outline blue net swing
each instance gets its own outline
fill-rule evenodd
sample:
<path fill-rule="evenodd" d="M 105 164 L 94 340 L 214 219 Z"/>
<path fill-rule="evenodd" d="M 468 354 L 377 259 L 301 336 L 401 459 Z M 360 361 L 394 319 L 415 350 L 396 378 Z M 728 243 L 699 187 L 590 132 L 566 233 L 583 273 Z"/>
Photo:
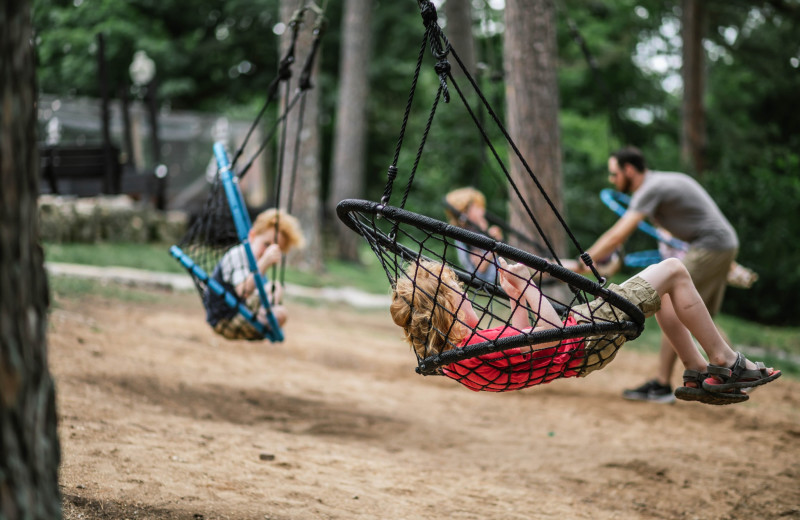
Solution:
<path fill-rule="evenodd" d="M 295 12 L 288 26 L 290 42 L 279 64 L 277 75 L 269 85 L 265 102 L 242 142 L 231 158 L 224 143 L 216 142 L 213 147 L 217 170 L 202 209 L 179 242 L 170 248 L 170 253 L 187 271 L 192 278 L 206 311 L 206 321 L 219 334 L 228 339 L 284 341 L 284 333 L 274 312 L 278 284 L 270 282 L 278 279 L 282 285 L 285 269 L 285 258 L 271 268 L 271 277 L 260 271 L 248 235 L 253 224 L 238 184 L 269 144 L 276 147 L 278 161 L 274 195 L 276 202 L 281 200 L 284 165 L 287 165 L 289 189 L 287 213 L 291 213 L 291 203 L 298 161 L 299 139 L 303 126 L 306 94 L 312 88 L 311 75 L 326 21 L 320 8 L 309 2 Z M 248 141 L 268 111 L 278 112 L 278 99 L 282 100 L 280 111 L 270 124 L 259 147 L 246 162 L 242 158 Z M 236 292 L 237 280 L 228 278 L 226 266 L 235 265 L 254 278 L 255 292 L 247 299 Z M 311 27 L 311 43 L 298 78 L 294 81 L 292 69 L 297 60 L 296 51 L 298 37 L 303 27 Z M 286 159 L 288 118 L 293 118 L 295 143 L 293 157 Z M 276 240 L 278 235 L 281 213 L 277 212 L 274 220 Z M 306 22 L 309 15 L 314 23 Z"/>
<path fill-rule="evenodd" d="M 438 25 L 435 7 L 428 0 L 417 0 L 425 30 L 392 164 L 388 167 L 386 188 L 380 201 L 346 199 L 337 204 L 337 216 L 355 232 L 362 236 L 379 260 L 393 290 L 393 301 L 409 307 L 407 321 L 395 322 L 404 328 L 417 358 L 416 372 L 423 375 L 448 375 L 471 389 L 500 392 L 516 390 L 566 377 L 585 375 L 608 364 L 625 341 L 638 337 L 644 326 L 644 316 L 637 306 L 607 287 L 589 255 L 582 249 L 476 83 Z M 474 123 L 480 138 L 508 180 L 509 196 L 528 218 L 531 232 L 544 249 L 533 252 L 497 240 L 482 233 L 404 209 L 415 177 L 425 159 L 425 145 L 442 99 L 448 108 L 462 107 Z M 427 46 L 432 53 L 439 82 L 410 170 L 403 196 L 397 206 L 390 205 L 394 183 L 400 172 L 398 164 Z M 452 74 L 450 57 L 481 102 L 481 107 L 505 139 L 510 156 L 519 161 L 546 203 L 535 212 L 510 175 L 509 170 Z M 576 274 L 562 266 L 551 240 L 536 215 L 550 211 L 579 251 L 595 280 Z M 483 280 L 475 269 L 464 269 L 457 259 L 459 253 L 473 256 L 473 266 L 486 262 L 540 291 L 538 299 L 509 298 L 499 283 Z M 513 315 L 522 308 L 530 320 L 531 328 L 520 329 L 512 325 Z M 506 270 L 501 259 L 526 265 L 528 275 L 524 277 Z M 464 301 L 468 299 L 479 323 L 468 323 L 464 317 Z M 453 300 L 449 297 L 456 284 L 466 297 Z M 591 349 L 575 348 L 589 338 L 595 339 Z M 562 291 L 549 291 L 551 280 L 557 280 Z M 453 90 L 461 103 L 450 103 Z M 557 319 L 545 310 L 550 308 L 557 312 Z M 466 326 L 468 342 L 462 334 Z"/>

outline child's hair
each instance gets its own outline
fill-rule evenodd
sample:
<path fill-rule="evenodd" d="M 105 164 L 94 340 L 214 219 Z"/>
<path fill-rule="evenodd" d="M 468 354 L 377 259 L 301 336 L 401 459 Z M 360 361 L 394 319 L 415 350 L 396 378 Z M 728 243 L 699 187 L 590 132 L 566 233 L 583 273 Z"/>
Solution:
<path fill-rule="evenodd" d="M 267 232 L 276 228 L 277 223 L 278 232 L 285 238 L 286 242 L 287 251 L 294 248 L 301 249 L 304 247 L 305 243 L 298 220 L 281 209 L 270 208 L 260 213 L 252 224 L 251 232 L 257 235 Z"/>
<path fill-rule="evenodd" d="M 421 359 L 455 348 L 471 332 L 470 328 L 463 324 L 463 313 L 460 309 L 463 292 L 461 284 L 453 270 L 437 262 L 422 260 L 411 264 L 405 269 L 405 276 L 398 277 L 392 296 L 390 311 L 394 322 L 404 329 L 405 338 Z"/>
<path fill-rule="evenodd" d="M 448 207 L 444 210 L 451 225 L 463 226 L 462 215 L 467 212 L 470 206 L 475 205 L 486 209 L 486 200 L 484 194 L 472 187 L 465 187 L 451 191 L 445 197 Z"/>

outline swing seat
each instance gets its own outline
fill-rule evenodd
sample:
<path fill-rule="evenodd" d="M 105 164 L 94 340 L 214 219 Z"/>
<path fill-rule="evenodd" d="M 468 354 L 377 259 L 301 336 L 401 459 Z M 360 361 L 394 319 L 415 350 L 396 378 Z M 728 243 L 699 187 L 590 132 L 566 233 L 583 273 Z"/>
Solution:
<path fill-rule="evenodd" d="M 224 305 L 228 307 L 227 317 L 231 317 L 238 313 L 242 316 L 253 329 L 253 333 L 241 334 L 240 338 L 253 341 L 267 339 L 274 341 L 282 341 L 282 335 L 280 330 L 274 331 L 256 318 L 256 316 L 231 289 L 210 276 L 177 246 L 172 246 L 169 253 L 187 269 L 201 292 L 204 306 L 217 305 Z M 234 333 L 226 334 L 227 331 L 216 331 L 232 340 Z"/>
<path fill-rule="evenodd" d="M 393 287 L 405 273 L 407 264 L 425 259 L 440 263 L 453 270 L 464 286 L 473 308 L 480 318 L 480 328 L 508 327 L 511 308 L 508 297 L 498 284 L 483 281 L 475 273 L 462 270 L 456 258 L 458 243 L 466 244 L 472 250 L 487 251 L 498 257 L 526 265 L 532 272 L 532 279 L 540 289 L 544 289 L 542 282 L 547 276 L 567 283 L 576 290 L 569 298 L 560 300 L 556 295 L 542 294 L 564 319 L 578 304 L 600 297 L 603 302 L 578 322 L 568 325 L 561 324 L 548 330 L 525 331 L 477 342 L 424 358 L 417 355 L 417 372 L 424 375 L 441 374 L 454 364 L 488 355 L 495 357 L 512 356 L 494 367 L 502 374 L 514 373 L 513 349 L 555 342 L 567 345 L 571 339 L 606 335 L 611 346 L 603 351 L 602 358 L 584 359 L 582 370 L 592 371 L 585 363 L 603 365 L 616 354 L 615 340 L 623 335 L 626 341 L 638 337 L 644 327 L 644 315 L 634 304 L 599 284 L 545 259 L 480 234 L 422 215 L 398 208 L 364 200 L 346 199 L 337 204 L 337 216 L 349 227 L 365 239 L 381 263 Z M 473 389 L 497 391 L 506 391 L 539 383 L 540 373 L 515 373 L 502 383 L 486 380 L 482 386 L 480 377 L 470 377 Z M 531 354 L 549 358 L 541 368 L 547 372 L 547 367 L 557 364 L 558 349 L 534 348 Z M 613 307 L 609 314 L 630 319 L 601 319 L 596 316 L 601 305 Z M 550 380 L 572 374 L 548 374 Z M 538 316 L 540 309 L 528 308 L 529 314 Z"/>

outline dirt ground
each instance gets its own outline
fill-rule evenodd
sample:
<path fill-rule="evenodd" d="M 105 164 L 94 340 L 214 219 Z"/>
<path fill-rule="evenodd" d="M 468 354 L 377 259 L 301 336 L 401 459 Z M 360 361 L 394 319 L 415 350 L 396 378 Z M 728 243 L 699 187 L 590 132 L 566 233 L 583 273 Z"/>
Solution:
<path fill-rule="evenodd" d="M 504 394 L 474 393 L 447 379 L 414 374 L 414 359 L 385 311 L 289 301 L 291 318 L 282 344 L 231 342 L 216 336 L 205 324 L 200 300 L 192 293 L 162 291 L 157 302 L 136 303 L 97 297 L 55 300 L 49 335 L 50 367 L 57 384 L 62 459 L 61 480 L 65 517 L 69 519 L 516 519 L 800 519 L 800 383 L 785 377 L 755 392 L 748 403 L 721 407 L 682 402 L 670 406 L 628 402 L 619 397 L 623 388 L 648 376 L 656 362 L 655 355 L 627 349 L 608 368 L 585 379 L 560 380 L 546 386 Z"/>

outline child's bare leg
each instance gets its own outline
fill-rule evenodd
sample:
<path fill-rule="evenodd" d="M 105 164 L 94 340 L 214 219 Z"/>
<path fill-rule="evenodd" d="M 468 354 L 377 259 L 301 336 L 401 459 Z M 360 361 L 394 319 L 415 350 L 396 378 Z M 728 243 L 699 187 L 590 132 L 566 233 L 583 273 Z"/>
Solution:
<path fill-rule="evenodd" d="M 676 353 L 686 369 L 695 370 L 699 372 L 705 372 L 707 363 L 696 347 L 689 330 L 685 327 L 676 314 L 669 294 L 661 295 L 662 303 L 661 309 L 657 312 L 655 317 L 665 336 L 663 347 L 674 349 L 671 353 L 673 360 Z"/>
<path fill-rule="evenodd" d="M 662 298 L 662 311 L 667 313 L 657 318 L 661 324 L 662 319 L 667 321 L 665 331 L 683 362 L 694 358 L 684 340 L 691 333 L 698 341 L 708 356 L 710 363 L 727 367 L 737 360 L 736 354 L 727 344 L 720 334 L 694 285 L 686 268 L 679 260 L 672 258 L 650 266 L 638 275 L 649 282 Z M 691 349 L 699 355 L 692 343 Z M 664 300 L 668 301 L 666 310 L 664 306 Z M 753 363 L 749 368 L 756 368 Z M 695 358 L 692 365 L 698 362 Z M 673 318 L 677 318 L 677 323 Z"/>

